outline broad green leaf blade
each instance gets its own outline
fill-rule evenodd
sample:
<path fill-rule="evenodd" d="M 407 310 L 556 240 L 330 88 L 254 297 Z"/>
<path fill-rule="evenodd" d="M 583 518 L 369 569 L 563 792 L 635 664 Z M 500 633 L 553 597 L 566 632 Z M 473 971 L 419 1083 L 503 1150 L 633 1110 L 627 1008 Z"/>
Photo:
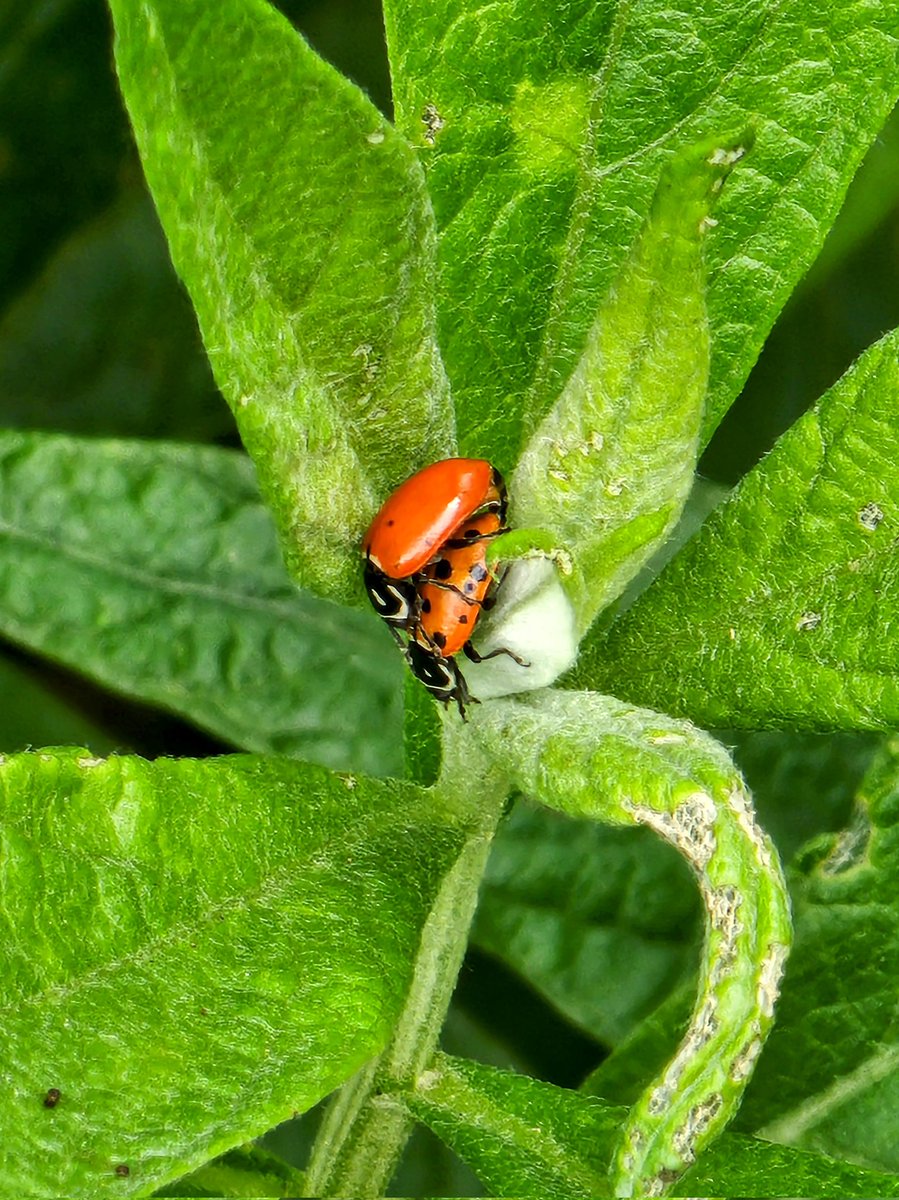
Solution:
<path fill-rule="evenodd" d="M 440 340 L 458 404 L 461 447 L 514 463 L 525 433 L 545 414 L 576 366 L 599 301 L 615 278 L 650 206 L 663 163 L 673 149 L 751 122 L 758 132 L 752 163 L 723 198 L 708 244 L 708 306 L 713 352 L 704 441 L 739 391 L 777 314 L 815 256 L 859 161 L 886 117 L 899 90 L 896 62 L 899 10 L 893 0 L 879 6 L 856 0 L 825 6 L 806 0 L 737 7 L 719 0 L 686 0 L 674 9 L 658 0 L 636 5 L 608 0 L 545 6 L 522 0 L 492 4 L 439 0 L 425 8 L 411 0 L 387 0 L 385 9 L 398 127 L 418 148 L 426 168 L 439 228 L 442 287 Z"/>
<path fill-rule="evenodd" d="M 731 1196 L 786 1196 L 819 1197 L 828 1200 L 838 1197 L 883 1197 L 899 1195 L 899 1175 L 863 1169 L 831 1157 L 803 1152 L 737 1134 L 725 1133 L 684 1177 L 679 1190 L 685 1195 L 687 1188 L 695 1197 L 726 1193 Z"/>
<path fill-rule="evenodd" d="M 304 756 L 330 765 L 387 774 L 401 772 L 401 663 L 377 619 L 298 593 L 284 570 L 269 514 L 259 500 L 253 468 L 245 456 L 221 449 L 148 443 L 83 440 L 39 434 L 0 433 L 0 630 L 5 636 L 80 671 L 121 693 L 162 705 L 243 748 Z"/>
<path fill-rule="evenodd" d="M 899 1170 L 896 1130 L 899 1123 L 899 1040 L 896 1023 L 896 980 L 899 975 L 899 743 L 894 735 L 861 784 L 855 816 L 839 835 L 811 843 L 797 863 L 795 892 L 796 948 L 785 982 L 777 1029 L 747 1099 L 740 1121 L 743 1128 L 760 1129 L 764 1136 L 885 1170 Z"/>
<path fill-rule="evenodd" d="M 647 831 L 608 829 L 520 803 L 498 831 L 486 874 L 473 933 L 475 943 L 511 966 L 569 1019 L 606 1044 L 614 1047 L 636 1027 L 695 963 L 697 908 L 695 890 L 686 868 L 675 853 Z"/>
<path fill-rule="evenodd" d="M 290 570 L 308 587 L 338 599 L 361 595 L 357 542 L 384 492 L 412 469 L 449 451 L 453 443 L 448 396 L 433 329 L 433 222 L 422 174 L 412 151 L 361 92 L 320 59 L 265 0 L 112 0 L 118 73 L 147 175 L 176 266 L 191 294 L 218 384 L 233 408 L 244 442 L 257 465 L 263 492 L 276 514 Z"/>
<path fill-rule="evenodd" d="M 656 194 L 650 216 L 608 297 L 600 306 L 583 353 L 561 395 L 532 436 L 511 480 L 512 523 L 551 532 L 570 565 L 562 579 L 572 596 L 580 634 L 588 628 L 597 612 L 617 598 L 674 528 L 692 487 L 708 376 L 709 352 L 701 246 L 715 195 L 731 165 L 745 154 L 745 146 L 727 149 L 707 143 L 681 154 L 668 166 Z"/>
<path fill-rule="evenodd" d="M 899 513 L 899 333 L 892 333 L 867 351 L 851 370 L 787 433 L 669 565 L 659 579 L 607 633 L 589 637 L 573 676 L 575 681 L 715 727 L 885 728 L 899 721 L 899 621 L 899 567 L 895 551 Z"/>
<path fill-rule="evenodd" d="M 474 1168 L 492 1195 L 549 1198 L 599 1197 L 611 1195 L 603 1176 L 616 1134 L 626 1110 L 529 1078 L 440 1054 L 413 1094 L 403 1097 L 410 1109 Z M 899 1176 L 867 1171 L 818 1156 L 727 1133 L 690 1169 L 678 1189 L 678 1194 L 747 1196 L 862 1197 L 899 1195 Z"/>
<path fill-rule="evenodd" d="M 733 1116 L 770 1028 L 781 974 L 791 939 L 789 904 L 775 849 L 756 822 L 748 793 L 725 749 L 692 725 L 590 693 L 542 692 L 521 700 L 494 701 L 471 716 L 475 734 L 505 768 L 515 788 L 561 812 L 618 825 L 646 825 L 677 849 L 696 875 L 705 913 L 705 935 L 696 1000 L 689 1026 L 676 1054 L 632 1107 L 613 1162 L 612 1186 L 616 1195 L 664 1194 Z"/>
<path fill-rule="evenodd" d="M 118 758 L 102 761 L 74 751 L 15 756 L 0 764 L 4 873 L 0 947 L 3 999 L 0 1015 L 7 1085 L 1 1116 L 0 1190 L 7 1194 L 92 1196 L 144 1194 L 315 1103 L 384 1046 L 403 1002 L 422 927 L 442 881 L 464 846 L 465 830 L 435 816 L 422 791 L 411 786 L 344 777 L 288 760 L 237 757 L 199 762 Z M 42 1103 L 51 1087 L 61 1092 L 54 1108 Z"/>

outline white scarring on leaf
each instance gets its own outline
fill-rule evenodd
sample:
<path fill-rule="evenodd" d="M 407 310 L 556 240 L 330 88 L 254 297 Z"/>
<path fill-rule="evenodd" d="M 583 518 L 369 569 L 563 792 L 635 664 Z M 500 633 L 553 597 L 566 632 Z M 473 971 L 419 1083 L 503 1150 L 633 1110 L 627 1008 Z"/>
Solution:
<path fill-rule="evenodd" d="M 611 1185 L 615 1196 L 663 1195 L 734 1114 L 769 1028 L 791 934 L 788 897 L 776 853 L 756 822 L 745 787 L 723 747 L 691 725 L 593 693 L 547 691 L 517 700 L 499 700 L 471 715 L 471 724 L 486 748 L 511 774 L 511 782 L 526 794 L 570 815 L 621 824 L 646 823 L 676 848 L 696 873 L 706 915 L 706 934 L 693 1016 L 676 1054 L 633 1107 L 624 1126 L 611 1169 Z"/>
<path fill-rule="evenodd" d="M 656 810 L 644 805 L 636 805 L 625 802 L 623 807 L 632 813 L 636 822 L 651 827 L 678 850 L 697 871 L 703 871 L 716 850 L 714 824 L 717 817 L 717 807 L 710 795 L 698 791 L 684 800 L 673 812 Z"/>
<path fill-rule="evenodd" d="M 884 518 L 884 512 L 880 505 L 874 502 L 870 502 L 861 509 L 858 514 L 858 520 L 862 527 L 869 531 L 876 530 Z"/>

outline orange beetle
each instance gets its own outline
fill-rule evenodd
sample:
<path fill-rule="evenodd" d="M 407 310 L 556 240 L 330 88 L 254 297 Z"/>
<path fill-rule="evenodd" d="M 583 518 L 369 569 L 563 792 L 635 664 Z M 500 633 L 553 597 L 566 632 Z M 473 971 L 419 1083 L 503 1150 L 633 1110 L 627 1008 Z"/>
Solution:
<path fill-rule="evenodd" d="M 451 458 L 432 464 L 409 478 L 388 497 L 374 518 L 363 540 L 363 551 L 367 565 L 390 579 L 407 579 L 421 571 L 461 523 L 477 512 L 489 510 L 505 513 L 505 491 L 502 478 L 488 461 L 476 459 Z"/>
<path fill-rule="evenodd" d="M 505 530 L 506 494 L 501 474 L 484 459 L 449 459 L 433 464 L 412 476 L 385 501 L 363 539 L 365 585 L 372 604 L 397 639 L 414 674 L 438 700 L 455 701 L 464 718 L 466 703 L 473 701 L 454 656 L 461 651 L 474 662 L 483 661 L 470 642 L 475 623 L 495 581 L 486 564 L 487 542 Z M 505 653 L 526 665 L 508 649 L 498 649 L 483 658 Z"/>

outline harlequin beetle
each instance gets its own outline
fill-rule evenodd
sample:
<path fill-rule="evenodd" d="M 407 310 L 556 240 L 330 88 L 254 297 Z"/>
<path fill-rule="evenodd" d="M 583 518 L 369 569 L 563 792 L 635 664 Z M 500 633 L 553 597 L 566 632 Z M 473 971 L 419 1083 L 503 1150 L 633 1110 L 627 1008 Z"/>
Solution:
<path fill-rule="evenodd" d="M 486 543 L 504 530 L 506 494 L 501 474 L 485 460 L 449 459 L 430 465 L 403 483 L 383 504 L 363 539 L 364 581 L 370 600 L 403 649 L 411 670 L 436 698 L 446 703 L 454 700 L 464 718 L 466 703 L 474 702 L 454 656 L 462 650 L 475 663 L 505 653 L 526 666 L 515 654 L 503 647 L 481 657 L 470 642 L 474 626 L 495 582 L 486 564 Z"/>

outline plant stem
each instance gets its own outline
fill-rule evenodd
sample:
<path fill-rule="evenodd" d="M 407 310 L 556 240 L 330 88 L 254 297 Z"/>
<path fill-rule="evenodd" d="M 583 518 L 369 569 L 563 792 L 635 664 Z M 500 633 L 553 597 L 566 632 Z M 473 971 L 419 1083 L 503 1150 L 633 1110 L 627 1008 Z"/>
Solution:
<path fill-rule="evenodd" d="M 481 776 L 482 783 L 495 786 L 478 787 L 476 820 L 458 858 L 445 878 L 423 930 L 409 991 L 391 1041 L 381 1056 L 358 1072 L 332 1099 L 313 1147 L 306 1175 L 306 1193 L 318 1197 L 350 1196 L 362 1200 L 384 1196 L 413 1124 L 403 1104 L 390 1094 L 410 1088 L 425 1069 L 436 1046 L 466 948 L 469 928 L 476 907 L 478 890 L 507 793 L 500 781 Z M 449 787 L 445 770 L 437 791 Z M 464 783 L 469 789 L 472 776 L 470 761 Z"/>

